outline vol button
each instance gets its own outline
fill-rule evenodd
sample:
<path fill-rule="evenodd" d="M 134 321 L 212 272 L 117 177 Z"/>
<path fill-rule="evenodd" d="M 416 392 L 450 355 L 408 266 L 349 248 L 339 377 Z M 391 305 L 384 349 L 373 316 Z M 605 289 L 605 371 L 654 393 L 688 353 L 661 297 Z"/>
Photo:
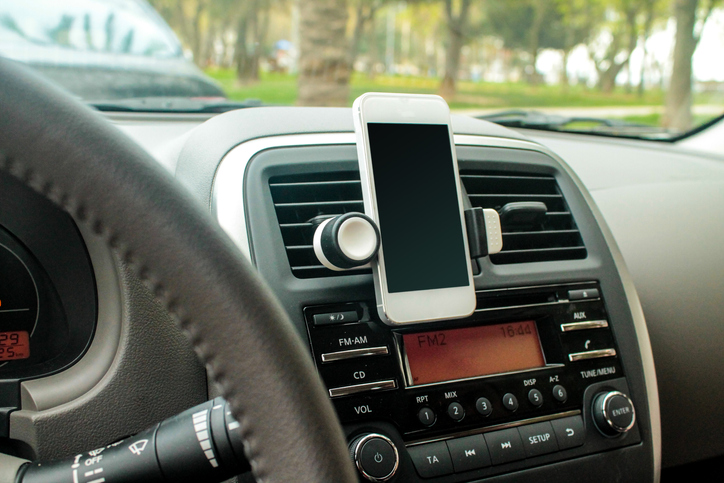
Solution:
<path fill-rule="evenodd" d="M 395 473 L 399 462 L 397 449 L 392 441 L 388 438 L 380 434 L 371 433 L 362 436 L 354 440 L 350 446 L 350 452 L 359 471 L 367 480 L 376 482 L 389 480 Z"/>

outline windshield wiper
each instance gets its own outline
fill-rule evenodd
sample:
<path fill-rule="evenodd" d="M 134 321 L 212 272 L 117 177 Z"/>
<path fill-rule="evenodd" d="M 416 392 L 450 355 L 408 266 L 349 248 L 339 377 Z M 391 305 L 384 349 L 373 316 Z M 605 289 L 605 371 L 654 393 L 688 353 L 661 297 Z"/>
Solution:
<path fill-rule="evenodd" d="M 527 110 L 508 110 L 490 114 L 477 116 L 476 118 L 496 123 L 504 126 L 561 132 L 581 133 L 608 136 L 663 140 L 669 140 L 676 137 L 679 133 L 664 128 L 621 120 L 581 116 L 567 116 Z"/>
<path fill-rule="evenodd" d="M 249 99 L 242 101 L 231 101 L 221 98 L 195 98 L 173 97 L 140 97 L 134 98 L 89 102 L 89 105 L 102 112 L 140 112 L 163 113 L 224 113 L 232 110 L 265 106 L 263 102 L 257 99 Z"/>

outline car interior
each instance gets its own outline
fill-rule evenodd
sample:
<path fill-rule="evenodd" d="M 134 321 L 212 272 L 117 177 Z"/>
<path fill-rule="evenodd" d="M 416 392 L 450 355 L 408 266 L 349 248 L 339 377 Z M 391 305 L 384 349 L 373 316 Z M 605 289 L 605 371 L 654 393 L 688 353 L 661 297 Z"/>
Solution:
<path fill-rule="evenodd" d="M 364 213 L 352 108 L 258 107 L 215 114 L 100 112 L 87 107 L 15 62 L 0 59 L 0 345 L 9 355 L 0 362 L 0 482 L 94 483 L 135 481 L 394 482 L 634 481 L 720 480 L 724 424 L 720 305 L 724 268 L 724 156 L 721 151 L 722 119 L 692 137 L 670 142 L 509 128 L 454 113 L 452 124 L 465 211 L 496 210 L 502 229 L 502 251 L 470 253 L 477 309 L 467 318 L 394 326 L 381 320 L 369 265 L 333 271 L 316 254 L 313 240 L 320 223 L 348 213 Z M 441 347 L 464 340 L 494 368 L 472 375 L 459 367 L 467 363 Z M 541 361 L 521 368 L 513 363 L 533 351 Z M 468 225 L 468 242 L 480 242 L 482 234 Z M 433 362 L 427 375 L 419 367 L 427 358 Z M 414 211 L 416 199 L 399 200 Z M 428 231 L 434 231 L 439 220 L 429 219 Z"/>

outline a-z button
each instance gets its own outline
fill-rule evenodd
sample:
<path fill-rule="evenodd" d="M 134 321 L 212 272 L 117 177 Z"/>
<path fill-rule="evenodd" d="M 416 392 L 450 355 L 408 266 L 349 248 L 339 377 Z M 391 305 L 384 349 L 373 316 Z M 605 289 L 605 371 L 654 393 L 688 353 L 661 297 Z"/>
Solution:
<path fill-rule="evenodd" d="M 493 464 L 497 465 L 524 459 L 525 457 L 525 452 L 521 438 L 517 428 L 513 428 L 505 430 L 493 432 L 485 434 L 485 438 L 490 452 L 491 459 Z"/>
<path fill-rule="evenodd" d="M 547 422 L 540 423 L 518 427 L 518 429 L 524 445 L 527 457 L 531 457 L 554 452 L 558 450 L 558 447 L 551 424 Z"/>
<path fill-rule="evenodd" d="M 583 445 L 585 441 L 584 425 L 580 415 L 550 421 L 557 439 L 559 449 L 563 450 Z"/>
<path fill-rule="evenodd" d="M 453 472 L 452 463 L 446 442 L 436 442 L 407 448 L 408 452 L 419 475 L 424 478 L 430 478 L 438 476 L 447 475 Z"/>
<path fill-rule="evenodd" d="M 454 439 L 446 441 L 452 460 L 454 469 L 456 473 L 468 471 L 489 466 L 491 465 L 491 461 L 485 440 L 482 435 L 475 435 L 467 437 Z"/>

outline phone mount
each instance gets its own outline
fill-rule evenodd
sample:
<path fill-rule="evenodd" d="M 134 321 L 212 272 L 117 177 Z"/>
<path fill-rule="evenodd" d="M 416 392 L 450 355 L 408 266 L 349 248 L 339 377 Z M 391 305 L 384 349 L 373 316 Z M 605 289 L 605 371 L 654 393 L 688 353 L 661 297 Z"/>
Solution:
<path fill-rule="evenodd" d="M 317 225 L 313 238 L 313 246 L 316 257 L 326 267 L 335 271 L 340 271 L 363 267 L 375 257 L 380 247 L 380 232 L 373 220 L 362 213 L 354 212 L 336 216 L 317 218 L 311 221 Z M 476 259 L 500 252 L 503 244 L 500 217 L 495 209 L 476 208 L 465 209 L 465 217 L 470 257 Z"/>
<path fill-rule="evenodd" d="M 335 271 L 339 271 L 362 267 L 370 262 L 377 254 L 380 244 L 380 235 L 379 230 L 373 220 L 364 214 L 354 212 L 324 219 L 316 228 L 313 238 L 313 247 L 318 260 L 326 267 Z"/>

